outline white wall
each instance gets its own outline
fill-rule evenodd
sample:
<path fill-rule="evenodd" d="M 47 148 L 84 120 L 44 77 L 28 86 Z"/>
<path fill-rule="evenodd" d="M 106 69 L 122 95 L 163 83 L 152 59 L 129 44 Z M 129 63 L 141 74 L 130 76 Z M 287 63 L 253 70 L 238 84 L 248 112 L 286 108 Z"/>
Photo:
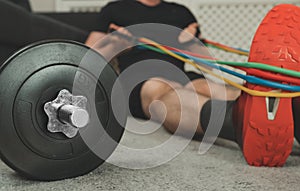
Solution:
<path fill-rule="evenodd" d="M 300 6 L 300 0 L 167 0 L 170 1 L 177 2 L 186 5 L 194 13 L 202 28 L 202 33 L 205 38 L 231 46 L 240 48 L 249 49 L 252 43 L 252 39 L 259 24 L 269 10 L 277 4 L 290 3 Z M 215 57 L 226 60 L 239 61 L 246 61 L 248 57 L 244 57 L 216 50 L 212 50 Z"/>
<path fill-rule="evenodd" d="M 40 12 L 50 12 L 55 10 L 55 0 L 30 0 L 33 11 Z"/>
<path fill-rule="evenodd" d="M 267 12 L 274 6 L 281 3 L 292 3 L 300 6 L 300 0 L 165 0 L 167 1 L 171 1 L 186 5 L 194 14 L 202 27 L 202 32 L 204 37 L 209 39 L 215 41 L 236 47 L 247 49 L 249 49 L 251 44 L 252 39 L 257 27 Z M 39 11 L 54 11 L 56 7 L 56 3 L 61 5 L 61 11 L 74 10 L 69 7 L 74 7 L 95 6 L 96 4 L 100 7 L 112 0 L 64 0 L 64 3 L 60 0 L 31 0 L 34 10 Z M 215 50 L 213 52 L 217 58 L 220 58 L 228 60 L 245 60 L 246 58 L 241 57 Z"/>

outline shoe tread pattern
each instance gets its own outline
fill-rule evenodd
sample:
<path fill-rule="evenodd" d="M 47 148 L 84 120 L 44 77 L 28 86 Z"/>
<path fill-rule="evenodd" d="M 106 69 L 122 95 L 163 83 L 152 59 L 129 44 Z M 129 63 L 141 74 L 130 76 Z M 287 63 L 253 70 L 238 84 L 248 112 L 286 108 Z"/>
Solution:
<path fill-rule="evenodd" d="M 300 71 L 300 8 L 292 5 L 279 5 L 272 9 L 261 23 L 253 40 L 252 46 L 250 51 L 249 62 L 258 62 L 293 70 Z M 291 152 L 294 138 L 293 123 L 293 119 L 291 110 L 291 98 L 286 99 L 281 99 L 280 102 L 277 115 L 277 120 L 271 121 L 267 121 L 267 125 L 251 124 L 251 121 L 255 121 L 254 117 L 261 117 L 254 113 L 252 114 L 245 119 L 250 121 L 249 124 L 250 127 L 243 130 L 243 144 L 242 148 L 246 160 L 250 165 L 257 166 L 267 166 L 271 167 L 282 166 L 284 165 Z M 249 103 L 254 111 L 260 108 L 259 107 L 255 108 L 254 102 L 261 102 L 256 104 L 262 106 L 261 104 L 265 105 L 264 97 L 256 98 L 258 97 L 246 99 L 246 105 Z M 249 88 L 264 91 L 271 91 L 272 89 L 260 86 L 250 85 L 249 83 Z M 287 119 L 282 118 L 281 115 L 286 116 L 286 112 L 290 112 Z M 266 108 L 262 113 L 267 113 Z"/>

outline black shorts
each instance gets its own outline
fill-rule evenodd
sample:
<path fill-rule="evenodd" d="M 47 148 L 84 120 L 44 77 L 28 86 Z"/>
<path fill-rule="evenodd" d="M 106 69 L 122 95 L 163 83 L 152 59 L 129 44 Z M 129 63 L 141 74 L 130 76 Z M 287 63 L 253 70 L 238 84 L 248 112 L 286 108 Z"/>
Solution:
<path fill-rule="evenodd" d="M 129 108 L 132 116 L 137 118 L 144 119 L 149 119 L 144 113 L 142 106 L 141 99 L 141 91 L 142 87 L 146 81 L 144 81 L 137 85 L 132 91 L 129 97 Z M 186 74 L 191 81 L 196 79 L 200 79 L 205 77 L 204 76 L 193 72 L 186 72 Z"/>

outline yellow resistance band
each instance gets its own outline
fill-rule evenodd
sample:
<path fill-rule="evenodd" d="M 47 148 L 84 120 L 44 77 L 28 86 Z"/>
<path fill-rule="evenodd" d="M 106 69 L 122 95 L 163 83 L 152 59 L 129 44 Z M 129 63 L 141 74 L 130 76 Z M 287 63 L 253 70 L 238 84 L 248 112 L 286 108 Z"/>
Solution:
<path fill-rule="evenodd" d="M 141 38 L 140 40 L 148 44 L 156 47 L 163 51 L 169 55 L 179 60 L 189 64 L 202 71 L 218 78 L 222 80 L 230 85 L 239 89 L 253 96 L 265 97 L 269 97 L 286 98 L 298 97 L 300 96 L 300 92 L 288 93 L 265 92 L 261 91 L 253 90 L 236 83 L 228 79 L 214 73 L 208 69 L 205 68 L 197 64 L 192 60 L 187 59 L 172 52 L 168 50 L 162 46 L 155 42 L 151 40 L 145 38 Z"/>

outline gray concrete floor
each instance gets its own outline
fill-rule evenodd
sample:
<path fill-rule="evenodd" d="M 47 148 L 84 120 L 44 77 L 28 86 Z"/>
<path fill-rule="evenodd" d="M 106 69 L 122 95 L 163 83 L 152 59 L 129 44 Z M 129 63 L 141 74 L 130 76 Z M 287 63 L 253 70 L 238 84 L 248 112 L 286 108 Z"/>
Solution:
<path fill-rule="evenodd" d="M 260 168 L 248 166 L 244 160 L 241 151 L 235 143 L 219 139 L 216 143 L 206 154 L 202 155 L 198 154 L 200 141 L 192 141 L 181 154 L 169 162 L 158 167 L 142 170 L 134 170 L 122 168 L 106 163 L 89 174 L 84 176 L 66 180 L 53 182 L 41 182 L 31 181 L 24 179 L 0 162 L 0 191 L 13 191 L 20 190 L 24 191 L 83 190 L 89 191 L 100 190 L 192 190 L 226 191 L 232 190 L 245 191 L 251 190 L 255 191 L 266 190 L 278 191 L 276 190 L 292 191 L 299 190 L 300 184 L 300 147 L 295 144 L 292 154 L 283 168 Z M 141 139 L 136 135 L 126 132 L 122 140 L 122 144 L 131 145 L 149 144 L 158 143 L 170 136 L 162 127 L 150 136 Z M 121 157 L 117 159 L 122 161 Z"/>

